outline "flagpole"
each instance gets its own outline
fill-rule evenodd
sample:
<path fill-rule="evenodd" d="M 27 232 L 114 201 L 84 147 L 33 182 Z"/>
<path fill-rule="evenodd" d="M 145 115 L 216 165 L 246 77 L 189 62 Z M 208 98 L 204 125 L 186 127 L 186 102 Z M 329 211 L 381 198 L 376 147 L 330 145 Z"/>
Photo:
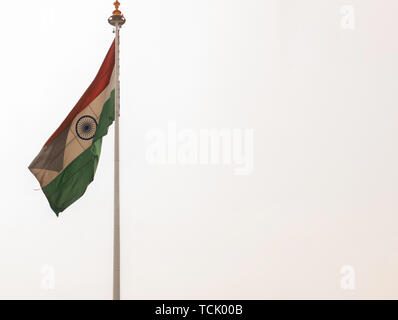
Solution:
<path fill-rule="evenodd" d="M 120 67 L 119 51 L 120 45 L 120 29 L 126 20 L 119 9 L 120 3 L 116 0 L 115 4 L 115 9 L 112 16 L 107 20 L 111 25 L 115 27 L 115 74 L 116 78 L 115 99 L 115 121 L 114 164 L 114 237 L 113 260 L 113 300 L 120 300 L 120 141 L 119 127 L 120 107 L 120 79 L 119 81 Z"/>

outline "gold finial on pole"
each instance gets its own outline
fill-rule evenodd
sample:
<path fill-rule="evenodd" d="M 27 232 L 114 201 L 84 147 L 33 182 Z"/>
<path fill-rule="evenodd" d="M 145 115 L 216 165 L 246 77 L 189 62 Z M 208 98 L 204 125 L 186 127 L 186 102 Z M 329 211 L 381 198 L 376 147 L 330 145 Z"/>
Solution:
<path fill-rule="evenodd" d="M 124 24 L 126 20 L 123 15 L 121 11 L 119 10 L 120 4 L 121 3 L 117 0 L 114 2 L 115 10 L 114 10 L 112 15 L 108 20 L 109 23 L 114 26 L 118 25 L 120 27 Z"/>
<path fill-rule="evenodd" d="M 118 16 L 122 15 L 121 11 L 119 10 L 120 4 L 121 3 L 117 0 L 116 0 L 115 4 L 114 2 L 115 10 L 113 11 L 113 15 L 120 15 Z"/>

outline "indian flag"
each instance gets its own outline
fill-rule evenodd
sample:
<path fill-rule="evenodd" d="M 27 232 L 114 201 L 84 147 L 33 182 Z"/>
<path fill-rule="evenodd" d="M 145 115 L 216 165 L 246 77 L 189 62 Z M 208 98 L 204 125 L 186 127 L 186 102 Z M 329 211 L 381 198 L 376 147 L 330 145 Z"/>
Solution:
<path fill-rule="evenodd" d="M 102 137 L 107 134 L 109 126 L 113 123 L 115 116 L 115 42 L 113 42 L 97 75 L 92 83 L 66 118 L 45 144 L 40 152 L 28 168 L 34 174 L 38 181 L 53 210 L 57 215 L 62 212 L 82 196 L 85 192 L 89 184 L 93 181 L 101 153 Z"/>

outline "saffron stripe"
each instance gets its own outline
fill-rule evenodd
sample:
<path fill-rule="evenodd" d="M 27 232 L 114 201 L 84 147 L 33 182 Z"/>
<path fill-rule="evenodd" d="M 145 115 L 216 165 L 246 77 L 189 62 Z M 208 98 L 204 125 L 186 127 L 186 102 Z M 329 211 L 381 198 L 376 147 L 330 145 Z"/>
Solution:
<path fill-rule="evenodd" d="M 115 42 L 114 40 L 105 58 L 97 75 L 94 80 L 75 106 L 63 122 L 59 127 L 48 140 L 45 145 L 46 146 L 52 142 L 58 135 L 66 129 L 79 113 L 85 109 L 108 85 L 110 81 L 114 67 L 115 63 Z"/>

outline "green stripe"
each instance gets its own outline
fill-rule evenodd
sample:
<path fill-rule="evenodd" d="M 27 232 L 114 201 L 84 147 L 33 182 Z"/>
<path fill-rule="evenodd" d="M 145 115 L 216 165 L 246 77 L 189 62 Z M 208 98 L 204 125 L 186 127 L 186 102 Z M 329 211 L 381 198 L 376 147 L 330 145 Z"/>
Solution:
<path fill-rule="evenodd" d="M 98 164 L 101 151 L 102 141 L 102 137 L 106 135 L 108 131 L 108 127 L 114 122 L 115 94 L 115 90 L 113 90 L 110 97 L 104 105 L 93 141 L 92 145 L 76 158 L 49 184 L 42 189 L 47 198 L 51 207 L 57 216 L 81 197 L 82 197 L 88 186 L 93 180 Z"/>

